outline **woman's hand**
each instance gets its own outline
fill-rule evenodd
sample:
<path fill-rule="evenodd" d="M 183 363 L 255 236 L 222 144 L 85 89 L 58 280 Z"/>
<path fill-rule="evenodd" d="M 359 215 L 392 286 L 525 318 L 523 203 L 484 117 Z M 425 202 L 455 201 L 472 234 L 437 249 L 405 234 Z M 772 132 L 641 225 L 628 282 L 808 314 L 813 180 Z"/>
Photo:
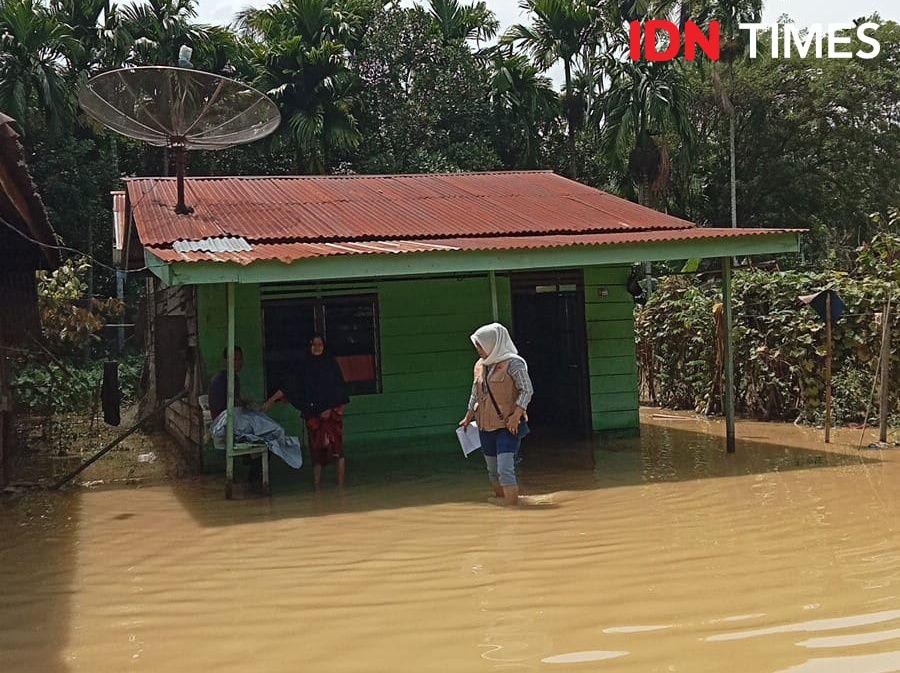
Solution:
<path fill-rule="evenodd" d="M 515 410 L 508 418 L 506 422 L 506 428 L 511 434 L 515 436 L 518 434 L 518 430 L 521 420 L 525 414 L 525 410 L 517 406 Z"/>
<path fill-rule="evenodd" d="M 282 401 L 285 397 L 283 391 L 278 390 L 271 395 L 263 405 L 262 410 L 267 413 L 277 402 Z"/>
<path fill-rule="evenodd" d="M 464 418 L 459 422 L 459 427 L 467 428 L 470 423 L 474 420 L 474 413 L 470 409 L 466 414 Z"/>

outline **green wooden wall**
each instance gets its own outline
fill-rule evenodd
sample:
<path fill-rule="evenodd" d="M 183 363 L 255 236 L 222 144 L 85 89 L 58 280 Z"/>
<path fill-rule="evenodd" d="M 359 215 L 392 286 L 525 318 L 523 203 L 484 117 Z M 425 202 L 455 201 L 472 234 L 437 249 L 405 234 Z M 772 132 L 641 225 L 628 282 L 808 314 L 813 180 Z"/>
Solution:
<path fill-rule="evenodd" d="M 586 313 L 592 416 L 592 425 L 595 431 L 636 431 L 639 427 L 639 405 L 634 337 L 633 299 L 625 287 L 630 273 L 630 265 L 585 267 L 584 273 Z"/>
<path fill-rule="evenodd" d="M 245 363 L 241 378 L 243 396 L 259 401 L 263 396 L 262 335 L 262 298 L 281 298 L 363 292 L 378 293 L 382 384 L 381 394 L 354 396 L 348 408 L 345 422 L 348 444 L 445 434 L 452 439 L 452 429 L 465 412 L 471 383 L 472 369 L 476 356 L 468 337 L 477 327 L 492 320 L 490 286 L 487 276 L 393 281 L 363 284 L 329 284 L 321 289 L 298 286 L 236 286 L 236 342 L 244 351 Z M 223 285 L 198 286 L 200 343 L 207 379 L 221 367 L 221 352 L 225 342 L 225 294 Z M 508 279 L 500 277 L 497 281 L 501 323 L 509 324 L 511 314 Z M 299 432 L 299 417 L 290 407 L 279 405 L 272 415 L 294 433 Z"/>
<path fill-rule="evenodd" d="M 475 328 L 492 320 L 489 279 L 485 276 L 321 285 L 236 285 L 236 343 L 243 348 L 245 363 L 241 378 L 243 395 L 257 402 L 264 396 L 263 368 L 262 299 L 332 294 L 377 293 L 379 300 L 382 394 L 355 396 L 347 410 L 346 423 L 347 441 L 351 444 L 381 444 L 402 438 L 448 436 L 466 409 L 475 354 L 468 338 Z M 585 290 L 593 427 L 597 430 L 636 430 L 639 424 L 633 334 L 632 301 L 624 287 L 630 268 L 624 267 L 590 267 L 585 269 Z M 197 287 L 199 341 L 207 380 L 222 367 L 221 353 L 226 341 L 225 285 L 201 285 Z M 511 302 L 508 278 L 497 276 L 500 321 L 511 326 Z M 290 406 L 278 405 L 272 415 L 293 434 L 300 431 L 299 416 Z M 607 288 L 608 296 L 601 298 L 598 289 Z"/>

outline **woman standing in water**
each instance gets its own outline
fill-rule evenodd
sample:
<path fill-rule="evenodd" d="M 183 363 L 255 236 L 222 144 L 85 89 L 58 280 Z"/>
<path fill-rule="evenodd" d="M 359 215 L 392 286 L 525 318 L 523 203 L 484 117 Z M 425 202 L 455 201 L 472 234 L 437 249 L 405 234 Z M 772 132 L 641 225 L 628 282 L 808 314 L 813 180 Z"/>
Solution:
<path fill-rule="evenodd" d="M 345 478 L 345 460 L 343 450 L 343 418 L 345 405 L 349 402 L 346 385 L 340 368 L 335 358 L 327 354 L 323 337 L 317 334 L 310 339 L 309 353 L 302 363 L 301 377 L 302 387 L 301 413 L 307 425 L 314 472 L 314 484 L 316 489 L 320 489 L 322 469 L 326 465 L 335 461 L 337 468 L 337 485 L 342 488 Z"/>
<path fill-rule="evenodd" d="M 518 504 L 518 487 L 515 469 L 515 458 L 526 429 L 526 411 L 533 394 L 533 388 L 525 360 L 520 356 L 506 328 L 497 322 L 479 328 L 470 338 L 479 356 L 474 368 L 474 379 L 467 412 L 460 425 L 465 427 L 475 419 L 479 430 L 481 445 L 494 494 L 510 507 Z"/>

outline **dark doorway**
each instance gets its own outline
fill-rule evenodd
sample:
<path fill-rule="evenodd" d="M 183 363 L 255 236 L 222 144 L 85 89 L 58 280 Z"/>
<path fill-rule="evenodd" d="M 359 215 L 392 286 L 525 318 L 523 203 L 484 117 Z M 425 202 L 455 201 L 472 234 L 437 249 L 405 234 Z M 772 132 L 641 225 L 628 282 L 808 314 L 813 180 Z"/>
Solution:
<path fill-rule="evenodd" d="M 511 275 L 514 339 L 523 357 L 527 360 L 535 391 L 529 410 L 530 423 L 537 430 L 547 427 L 579 433 L 589 432 L 590 426 L 590 395 L 587 356 L 583 280 L 583 273 L 579 270 L 539 273 L 524 273 Z"/>

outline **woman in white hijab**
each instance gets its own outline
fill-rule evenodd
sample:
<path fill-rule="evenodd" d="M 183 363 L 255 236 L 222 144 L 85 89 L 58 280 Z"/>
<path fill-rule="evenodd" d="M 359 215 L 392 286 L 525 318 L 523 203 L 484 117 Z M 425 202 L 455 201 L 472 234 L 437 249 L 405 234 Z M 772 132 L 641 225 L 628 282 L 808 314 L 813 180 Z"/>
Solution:
<path fill-rule="evenodd" d="M 495 496 L 508 505 L 518 505 L 518 486 L 515 469 L 515 459 L 523 437 L 527 432 L 527 407 L 533 395 L 533 388 L 525 360 L 520 356 L 506 328 L 497 322 L 479 328 L 470 338 L 479 356 L 474 368 L 474 379 L 467 412 L 460 425 L 466 428 L 474 419 L 477 423 L 488 473 Z"/>

